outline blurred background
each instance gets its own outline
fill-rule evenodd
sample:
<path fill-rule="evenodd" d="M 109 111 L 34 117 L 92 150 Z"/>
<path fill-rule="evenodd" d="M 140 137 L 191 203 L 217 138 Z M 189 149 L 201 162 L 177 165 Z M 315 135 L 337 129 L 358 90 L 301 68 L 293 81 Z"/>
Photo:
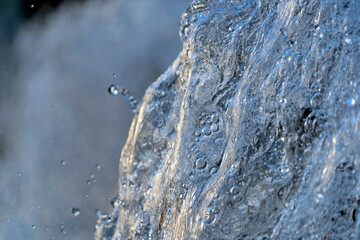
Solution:
<path fill-rule="evenodd" d="M 96 211 L 111 212 L 111 202 L 117 192 L 119 157 L 126 138 L 133 115 L 130 104 L 120 96 L 111 96 L 108 92 L 109 85 L 114 84 L 127 88 L 139 101 L 146 89 L 173 62 L 182 48 L 178 32 L 180 17 L 190 0 L 21 0 L 0 0 L 0 240 L 43 239 L 93 239 L 93 230 L 97 218 Z"/>

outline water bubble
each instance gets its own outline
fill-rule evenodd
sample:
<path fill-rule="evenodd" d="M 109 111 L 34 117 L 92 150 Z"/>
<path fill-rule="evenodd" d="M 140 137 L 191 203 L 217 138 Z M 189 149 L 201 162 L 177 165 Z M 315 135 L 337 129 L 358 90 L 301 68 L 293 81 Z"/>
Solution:
<path fill-rule="evenodd" d="M 206 124 L 206 120 L 201 120 L 200 123 L 201 126 L 204 126 Z"/>
<path fill-rule="evenodd" d="M 119 89 L 120 91 L 119 86 L 113 84 L 113 85 L 110 86 L 108 90 L 110 94 L 115 96 L 119 94 Z"/>
<path fill-rule="evenodd" d="M 200 137 L 201 136 L 201 132 L 200 131 L 196 131 L 195 134 L 195 136 Z"/>
<path fill-rule="evenodd" d="M 113 77 L 116 77 L 117 76 L 116 73 L 113 73 Z"/>
<path fill-rule="evenodd" d="M 211 131 L 209 127 L 207 126 L 206 126 L 202 128 L 202 133 L 207 136 L 209 136 L 211 133 Z"/>
<path fill-rule="evenodd" d="M 80 215 L 80 209 L 78 208 L 71 208 L 71 212 L 74 217 L 75 215 L 75 217 Z"/>
<path fill-rule="evenodd" d="M 90 173 L 90 179 L 94 179 L 95 178 L 95 174 L 94 173 Z"/>
<path fill-rule="evenodd" d="M 197 159 L 196 162 L 196 166 L 198 169 L 202 169 L 205 168 L 205 167 L 207 163 L 205 159 L 201 157 Z"/>
<path fill-rule="evenodd" d="M 214 168 L 211 168 L 210 172 L 211 174 L 215 174 L 218 170 L 216 167 L 212 167 Z"/>
<path fill-rule="evenodd" d="M 32 229 L 35 229 L 36 227 L 36 225 L 32 225 Z"/>
<path fill-rule="evenodd" d="M 197 146 L 195 145 L 191 148 L 191 152 L 195 151 L 197 148 Z"/>
<path fill-rule="evenodd" d="M 211 125 L 211 130 L 212 132 L 216 132 L 220 129 L 219 128 L 218 124 L 214 123 Z"/>
<path fill-rule="evenodd" d="M 34 4 L 33 4 L 29 7 L 34 8 Z"/>
<path fill-rule="evenodd" d="M 61 162 L 60 162 L 62 166 L 65 166 L 66 165 L 66 161 L 65 160 L 61 160 Z"/>
<path fill-rule="evenodd" d="M 219 120 L 219 116 L 218 118 L 217 114 L 212 114 L 211 118 L 210 118 L 212 123 L 217 123 Z"/>
<path fill-rule="evenodd" d="M 317 108 L 321 105 L 322 97 L 320 93 L 315 93 L 310 100 L 310 104 L 312 108 Z"/>
<path fill-rule="evenodd" d="M 353 106 L 357 103 L 356 102 L 355 98 L 349 98 L 347 101 L 347 105 L 349 106 Z"/>
<path fill-rule="evenodd" d="M 233 195 L 239 194 L 240 190 L 239 187 L 235 186 L 234 186 L 230 189 L 230 193 Z"/>
<path fill-rule="evenodd" d="M 101 165 L 100 164 L 96 164 L 96 168 L 98 171 L 101 167 Z"/>

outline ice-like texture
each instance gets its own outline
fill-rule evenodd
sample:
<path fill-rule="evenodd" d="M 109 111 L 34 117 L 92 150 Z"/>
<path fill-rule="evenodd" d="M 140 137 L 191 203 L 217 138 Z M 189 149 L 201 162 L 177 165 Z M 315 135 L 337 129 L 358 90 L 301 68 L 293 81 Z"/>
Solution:
<path fill-rule="evenodd" d="M 101 216 L 96 227 L 96 239 L 360 239 L 360 168 L 360 85 L 360 1 L 352 0 L 200 0 L 194 2 L 182 16 L 180 31 L 184 49 L 175 62 L 147 91 L 138 112 L 133 121 L 120 161 L 120 185 L 118 198 L 114 200 L 114 213 Z"/>

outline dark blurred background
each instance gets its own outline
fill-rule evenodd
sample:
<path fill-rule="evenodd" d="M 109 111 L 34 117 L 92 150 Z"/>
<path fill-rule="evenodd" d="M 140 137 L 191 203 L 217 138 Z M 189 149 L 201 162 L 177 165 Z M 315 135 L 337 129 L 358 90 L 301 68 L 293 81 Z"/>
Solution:
<path fill-rule="evenodd" d="M 97 217 L 95 213 L 98 208 L 102 212 L 111 212 L 111 201 L 117 192 L 119 158 L 133 116 L 129 102 L 118 96 L 112 96 L 106 91 L 111 84 L 117 84 L 128 89 L 140 100 L 146 88 L 170 65 L 182 48 L 178 33 L 180 16 L 191 0 L 67 0 L 0 0 L 0 240 L 35 239 L 93 239 L 93 230 Z M 80 215 L 76 216 L 71 212 L 71 208 L 80 208 Z"/>

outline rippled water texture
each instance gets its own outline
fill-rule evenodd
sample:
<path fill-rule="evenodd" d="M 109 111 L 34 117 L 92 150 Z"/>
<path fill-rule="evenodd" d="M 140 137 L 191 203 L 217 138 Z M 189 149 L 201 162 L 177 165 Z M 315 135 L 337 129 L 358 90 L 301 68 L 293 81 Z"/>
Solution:
<path fill-rule="evenodd" d="M 96 229 L 98 239 L 190 239 L 359 239 L 359 210 L 360 98 L 360 57 L 359 53 L 360 15 L 360 2 L 347 0 L 291 0 L 287 1 L 237 0 L 204 0 L 194 2 L 182 16 L 180 33 L 183 43 L 183 50 L 173 64 L 147 91 L 138 112 L 133 121 L 120 161 L 120 187 L 113 214 L 100 217 Z"/>

